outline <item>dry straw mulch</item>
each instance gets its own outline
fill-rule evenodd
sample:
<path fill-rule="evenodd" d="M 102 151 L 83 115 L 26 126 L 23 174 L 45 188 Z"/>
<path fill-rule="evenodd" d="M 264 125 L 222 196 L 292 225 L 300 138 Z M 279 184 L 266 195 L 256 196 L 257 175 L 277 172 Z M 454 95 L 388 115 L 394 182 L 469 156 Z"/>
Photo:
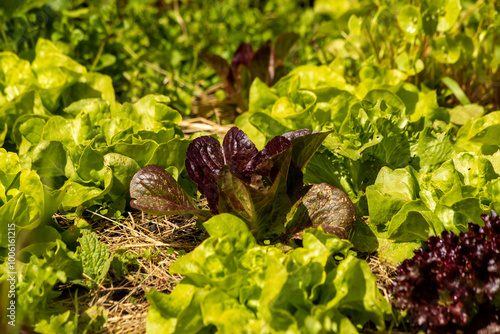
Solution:
<path fill-rule="evenodd" d="M 121 277 L 113 276 L 101 283 L 97 289 L 78 293 L 78 305 L 80 311 L 96 306 L 105 309 L 108 314 L 108 320 L 102 333 L 144 333 L 149 304 L 144 294 L 151 289 L 168 293 L 183 278 L 179 275 L 171 275 L 168 268 L 184 252 L 189 252 L 202 242 L 205 237 L 204 232 L 196 228 L 194 219 L 186 219 L 181 216 L 167 217 L 150 217 L 139 212 L 131 213 L 124 219 L 117 220 L 105 217 L 96 212 L 89 211 L 90 219 L 93 223 L 92 230 L 97 234 L 100 241 L 106 244 L 112 254 L 118 252 L 130 259 L 127 273 Z M 69 223 L 64 216 L 55 216 L 56 220 L 63 226 Z M 74 300 L 68 300 L 68 309 L 74 304 Z"/>

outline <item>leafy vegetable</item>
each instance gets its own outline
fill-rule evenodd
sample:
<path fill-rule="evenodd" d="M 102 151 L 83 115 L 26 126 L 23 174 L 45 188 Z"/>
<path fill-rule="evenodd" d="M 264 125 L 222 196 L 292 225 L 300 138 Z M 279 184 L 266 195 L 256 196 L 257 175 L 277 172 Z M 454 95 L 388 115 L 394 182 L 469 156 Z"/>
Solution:
<path fill-rule="evenodd" d="M 96 288 L 103 281 L 107 274 L 113 257 L 105 244 L 99 241 L 96 234 L 87 230 L 82 230 L 82 236 L 78 240 L 80 245 L 77 251 L 78 256 L 82 259 L 83 271 L 84 273 L 90 281 L 84 281 L 83 283 L 90 287 Z"/>
<path fill-rule="evenodd" d="M 233 126 L 226 135 L 221 146 L 218 140 L 213 137 L 205 136 L 194 139 L 187 149 L 186 169 L 189 176 L 197 185 L 200 193 L 206 197 L 212 214 L 232 213 L 245 220 L 259 241 L 275 239 L 301 230 L 305 227 L 320 224 L 331 232 L 344 237 L 348 237 L 355 219 L 355 209 L 347 195 L 335 187 L 325 184 L 313 187 L 305 192 L 302 180 L 302 170 L 329 133 L 311 133 L 306 128 L 274 137 L 260 152 L 243 131 Z M 151 165 L 145 167 L 135 174 L 130 185 L 132 199 L 131 206 L 152 214 L 194 214 L 205 220 L 208 216 L 206 212 L 197 209 L 192 200 L 169 174 L 158 166 Z"/>
<path fill-rule="evenodd" d="M 211 53 L 201 53 L 200 58 L 207 62 L 215 70 L 217 74 L 223 81 L 225 85 L 225 99 L 217 104 L 217 107 L 222 107 L 226 105 L 234 105 L 238 107 L 240 111 L 244 111 L 248 108 L 247 103 L 248 90 L 253 80 L 257 77 L 263 82 L 270 86 L 280 78 L 284 73 L 284 62 L 289 50 L 295 42 L 300 36 L 295 33 L 283 33 L 278 35 L 273 45 L 269 40 L 264 45 L 254 52 L 252 44 L 248 43 L 242 43 L 235 52 L 230 64 L 222 57 Z"/>
<path fill-rule="evenodd" d="M 135 174 L 130 183 L 130 194 L 133 199 L 130 204 L 134 208 L 153 214 L 164 214 L 169 215 L 191 213 L 204 217 L 208 214 L 202 210 L 198 210 L 192 198 L 188 196 L 175 179 L 162 168 L 156 165 L 147 165 Z"/>
<path fill-rule="evenodd" d="M 307 213 L 309 217 L 311 226 L 321 226 L 327 233 L 334 234 L 343 239 L 349 239 L 353 228 L 353 223 L 356 219 L 356 210 L 349 198 L 343 191 L 326 183 L 322 183 L 313 185 L 302 198 L 302 203 L 307 209 Z"/>
<path fill-rule="evenodd" d="M 391 308 L 377 288 L 375 278 L 365 263 L 349 254 L 350 243 L 316 229 L 304 230 L 304 247 L 285 253 L 272 246 L 258 246 L 243 220 L 228 214 L 220 214 L 203 224 L 211 236 L 192 252 L 179 259 L 170 268 L 171 272 L 181 274 L 185 277 L 169 295 L 151 291 L 147 296 L 151 304 L 148 314 L 147 333 L 162 331 L 166 333 L 193 332 L 204 330 L 216 330 L 221 333 L 262 332 L 285 332 L 338 331 L 344 333 L 357 333 L 365 324 L 372 323 L 381 331 L 385 328 L 385 318 L 390 315 Z M 344 259 L 337 263 L 334 259 L 333 254 L 340 254 Z"/>
<path fill-rule="evenodd" d="M 6 282 L 7 278 L 11 279 L 15 274 L 16 286 L 16 323 L 19 326 L 24 323 L 30 325 L 34 325 L 43 320 L 49 320 L 51 316 L 63 313 L 64 309 L 60 303 L 54 301 L 62 292 L 54 288 L 57 283 L 68 283 L 74 280 L 81 278 L 82 272 L 82 265 L 75 253 L 68 250 L 66 244 L 60 240 L 56 240 L 54 249 L 52 249 L 44 252 L 41 258 L 32 254 L 27 263 L 17 261 L 15 265 L 15 273 L 11 268 L 7 269 L 7 261 L 0 266 L 0 282 Z M 33 312 L 35 307 L 38 312 Z"/>
<path fill-rule="evenodd" d="M 483 328 L 488 331 L 498 330 L 500 323 L 498 316 L 500 309 L 500 220 L 495 211 L 491 211 L 491 216 L 482 215 L 484 226 L 469 224 L 467 232 L 462 232 L 458 236 L 450 232 L 443 232 L 441 237 L 431 237 L 427 242 L 428 249 L 418 248 L 413 258 L 404 261 L 397 271 L 398 276 L 391 290 L 394 297 L 394 303 L 397 307 L 409 310 L 414 323 L 430 330 L 460 328 L 465 331 Z"/>

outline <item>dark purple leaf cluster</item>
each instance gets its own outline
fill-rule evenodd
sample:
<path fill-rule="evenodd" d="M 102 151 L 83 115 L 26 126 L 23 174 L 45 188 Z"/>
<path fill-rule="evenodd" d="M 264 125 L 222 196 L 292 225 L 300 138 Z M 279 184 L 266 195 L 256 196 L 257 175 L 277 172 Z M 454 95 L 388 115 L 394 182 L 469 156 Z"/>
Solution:
<path fill-rule="evenodd" d="M 131 206 L 152 214 L 193 214 L 205 221 L 211 214 L 228 213 L 235 214 L 246 221 L 250 229 L 259 241 L 284 238 L 309 226 L 320 225 L 341 237 L 348 238 L 355 216 L 355 207 L 344 192 L 327 184 L 316 185 L 305 189 L 302 170 L 330 133 L 315 132 L 305 129 L 290 132 L 274 137 L 260 152 L 243 131 L 233 127 L 228 131 L 221 146 L 216 137 L 204 136 L 194 139 L 187 149 L 185 165 L 188 176 L 195 182 L 200 193 L 206 197 L 210 211 L 199 209 L 174 178 L 161 167 L 154 165 L 146 166 L 135 174 L 130 184 Z M 286 217 L 290 214 L 294 217 L 291 221 Z"/>
<path fill-rule="evenodd" d="M 299 35 L 292 32 L 288 32 L 278 35 L 274 43 L 268 41 L 255 52 L 251 43 L 242 43 L 235 52 L 230 63 L 222 57 L 216 54 L 205 52 L 200 53 L 199 57 L 210 65 L 224 82 L 227 98 L 218 105 L 221 106 L 228 104 L 236 104 L 244 111 L 247 106 L 247 97 L 240 94 L 247 95 L 250 85 L 256 77 L 270 86 L 285 74 L 284 65 L 284 61 L 294 43 L 298 40 Z"/>
<path fill-rule="evenodd" d="M 197 185 L 199 190 L 206 198 L 213 214 L 219 214 L 219 175 L 222 168 L 227 165 L 230 174 L 248 184 L 253 185 L 256 190 L 264 191 L 272 185 L 280 172 L 283 161 L 275 156 L 292 147 L 292 140 L 301 136 L 308 135 L 310 130 L 300 130 L 274 137 L 260 152 L 244 132 L 233 126 L 224 137 L 222 148 L 217 138 L 206 136 L 196 138 L 188 147 L 185 164 L 188 175 Z"/>
<path fill-rule="evenodd" d="M 428 251 L 421 248 L 415 251 L 414 257 L 405 261 L 398 267 L 396 282 L 390 289 L 395 299 L 394 303 L 396 307 L 409 310 L 414 323 L 430 330 L 444 326 L 469 326 L 474 317 L 486 319 L 489 315 L 497 317 L 500 312 L 500 220 L 496 212 L 491 211 L 491 216 L 485 215 L 481 216 L 485 223 L 483 227 L 470 223 L 468 232 L 458 235 L 448 232 L 443 232 L 441 237 L 432 237 L 427 241 Z"/>

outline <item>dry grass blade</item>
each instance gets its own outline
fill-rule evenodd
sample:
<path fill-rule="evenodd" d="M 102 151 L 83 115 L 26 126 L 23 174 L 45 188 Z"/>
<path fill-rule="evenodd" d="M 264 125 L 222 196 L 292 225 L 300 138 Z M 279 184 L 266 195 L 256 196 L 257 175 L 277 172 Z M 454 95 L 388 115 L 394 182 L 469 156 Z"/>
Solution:
<path fill-rule="evenodd" d="M 217 135 L 222 138 L 233 125 L 220 125 L 201 117 L 183 120 L 179 124 L 179 125 L 186 136 L 199 132 L 212 133 Z"/>

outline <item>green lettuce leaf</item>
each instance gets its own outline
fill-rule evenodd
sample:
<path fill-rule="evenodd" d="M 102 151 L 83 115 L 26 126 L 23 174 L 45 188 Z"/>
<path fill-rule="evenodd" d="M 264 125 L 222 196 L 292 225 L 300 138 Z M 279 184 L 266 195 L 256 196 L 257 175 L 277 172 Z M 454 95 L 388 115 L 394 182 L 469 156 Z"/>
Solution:
<path fill-rule="evenodd" d="M 184 278 L 169 295 L 151 291 L 147 296 L 151 303 L 147 323 L 147 333 L 192 333 L 210 330 L 216 330 L 222 333 L 257 332 L 278 332 L 283 331 L 304 332 L 312 328 L 327 331 L 338 327 L 357 334 L 357 329 L 371 322 L 380 330 L 385 329 L 385 321 L 391 312 L 391 307 L 378 290 L 375 278 L 365 262 L 348 255 L 351 243 L 317 229 L 304 230 L 304 247 L 285 253 L 273 246 L 259 246 L 243 220 L 228 214 L 220 214 L 207 221 L 204 225 L 211 236 L 192 252 L 178 259 L 170 268 L 172 273 L 182 274 Z M 336 264 L 333 260 L 332 254 L 341 254 L 345 259 Z"/>

